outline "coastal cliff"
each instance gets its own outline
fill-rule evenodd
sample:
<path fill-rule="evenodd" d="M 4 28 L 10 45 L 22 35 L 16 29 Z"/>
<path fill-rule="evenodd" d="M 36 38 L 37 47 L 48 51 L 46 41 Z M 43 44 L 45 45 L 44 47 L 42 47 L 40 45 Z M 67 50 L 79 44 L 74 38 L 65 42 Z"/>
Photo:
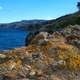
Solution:
<path fill-rule="evenodd" d="M 7 80 L 5 79 L 12 80 L 79 80 L 80 78 L 80 71 L 79 73 L 80 67 L 80 50 L 77 46 L 67 42 L 67 39 L 69 39 L 72 43 L 75 38 L 68 38 L 68 36 L 71 36 L 71 33 L 65 37 L 61 34 L 63 33 L 56 32 L 53 32 L 52 34 L 45 32 L 41 32 L 35 36 L 31 42 L 27 47 L 19 48 L 12 49 L 14 50 L 0 52 L 0 78 L 3 80 Z M 66 34 L 66 30 L 68 29 L 65 29 L 64 33 Z M 80 40 L 80 37 L 79 39 L 76 40 Z"/>
<path fill-rule="evenodd" d="M 37 34 L 31 34 L 32 37 L 27 37 L 25 41 L 25 45 L 27 46 L 20 48 L 16 48 L 11 50 L 5 51 L 0 52 L 0 80 L 80 80 L 80 12 L 76 12 L 76 13 L 64 16 L 59 18 L 55 20 L 51 20 L 47 22 L 42 23 L 38 25 L 34 26 L 34 30 L 32 27 L 29 27 L 29 29 L 22 27 L 26 30 L 31 30 L 35 31 L 36 30 L 40 32 Z M 38 28 L 35 27 L 39 26 L 38 27 Z"/>

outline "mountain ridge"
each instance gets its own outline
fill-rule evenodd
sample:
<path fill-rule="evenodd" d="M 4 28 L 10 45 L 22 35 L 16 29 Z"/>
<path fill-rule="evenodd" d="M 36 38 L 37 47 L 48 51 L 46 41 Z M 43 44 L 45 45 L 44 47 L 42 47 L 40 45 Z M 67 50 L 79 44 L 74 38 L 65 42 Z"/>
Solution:
<path fill-rule="evenodd" d="M 60 17 L 56 19 L 50 20 L 40 20 L 36 19 L 32 20 L 23 20 L 19 22 L 8 23 L 6 24 L 0 24 L 0 29 L 3 28 L 3 29 L 8 28 L 15 29 L 19 29 L 27 31 L 37 31 L 35 30 L 40 31 L 50 31 L 48 30 L 52 31 L 62 29 L 67 26 L 69 25 L 73 25 L 77 24 L 80 25 L 80 12 L 76 12 L 74 13 L 65 15 Z"/>

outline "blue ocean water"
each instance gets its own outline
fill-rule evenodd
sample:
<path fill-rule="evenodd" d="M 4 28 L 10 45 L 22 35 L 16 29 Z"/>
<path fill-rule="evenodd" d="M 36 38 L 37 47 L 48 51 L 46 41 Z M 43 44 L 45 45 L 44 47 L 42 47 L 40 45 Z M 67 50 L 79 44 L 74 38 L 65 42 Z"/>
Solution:
<path fill-rule="evenodd" d="M 27 32 L 19 30 L 0 30 L 0 50 L 8 50 L 14 48 L 21 47 L 25 45 L 25 40 L 27 33 Z"/>

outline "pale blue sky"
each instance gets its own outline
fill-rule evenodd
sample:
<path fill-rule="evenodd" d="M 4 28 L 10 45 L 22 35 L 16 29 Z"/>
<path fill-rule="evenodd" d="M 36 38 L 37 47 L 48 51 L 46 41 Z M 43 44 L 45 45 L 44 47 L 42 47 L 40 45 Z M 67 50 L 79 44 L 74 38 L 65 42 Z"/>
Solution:
<path fill-rule="evenodd" d="M 73 13 L 73 12 L 77 11 L 77 6 L 76 8 L 77 1 L 80 1 L 78 0 L 0 0 L 0 23 L 5 23 L 10 22 L 23 20 L 38 19 L 54 19 L 66 14 Z"/>

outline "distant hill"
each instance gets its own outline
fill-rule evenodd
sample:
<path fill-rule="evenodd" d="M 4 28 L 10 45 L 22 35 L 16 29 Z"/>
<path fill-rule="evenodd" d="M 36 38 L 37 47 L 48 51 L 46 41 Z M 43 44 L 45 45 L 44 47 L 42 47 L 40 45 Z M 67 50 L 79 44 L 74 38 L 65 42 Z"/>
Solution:
<path fill-rule="evenodd" d="M 80 25 L 80 12 L 74 12 L 76 13 L 69 14 L 58 18 L 53 20 L 24 20 L 19 22 L 15 22 L 7 24 L 0 24 L 0 29 L 19 29 L 29 31 L 37 31 L 35 30 L 44 31 L 49 31 L 60 30 L 68 26 L 69 25 L 73 25 L 77 24 Z"/>
<path fill-rule="evenodd" d="M 43 30 L 50 30 L 54 31 L 55 30 L 59 30 L 64 28 L 68 26 L 69 25 L 76 25 L 74 24 L 80 25 L 80 12 L 76 12 L 76 13 L 66 15 L 58 18 L 54 20 L 46 21 L 48 22 L 44 25 L 45 26 L 40 29 Z"/>
<path fill-rule="evenodd" d="M 18 22 L 8 23 L 0 24 L 0 29 L 16 29 L 27 30 L 31 27 L 29 26 L 35 26 L 36 24 L 40 24 L 39 25 L 48 20 L 23 20 Z"/>

